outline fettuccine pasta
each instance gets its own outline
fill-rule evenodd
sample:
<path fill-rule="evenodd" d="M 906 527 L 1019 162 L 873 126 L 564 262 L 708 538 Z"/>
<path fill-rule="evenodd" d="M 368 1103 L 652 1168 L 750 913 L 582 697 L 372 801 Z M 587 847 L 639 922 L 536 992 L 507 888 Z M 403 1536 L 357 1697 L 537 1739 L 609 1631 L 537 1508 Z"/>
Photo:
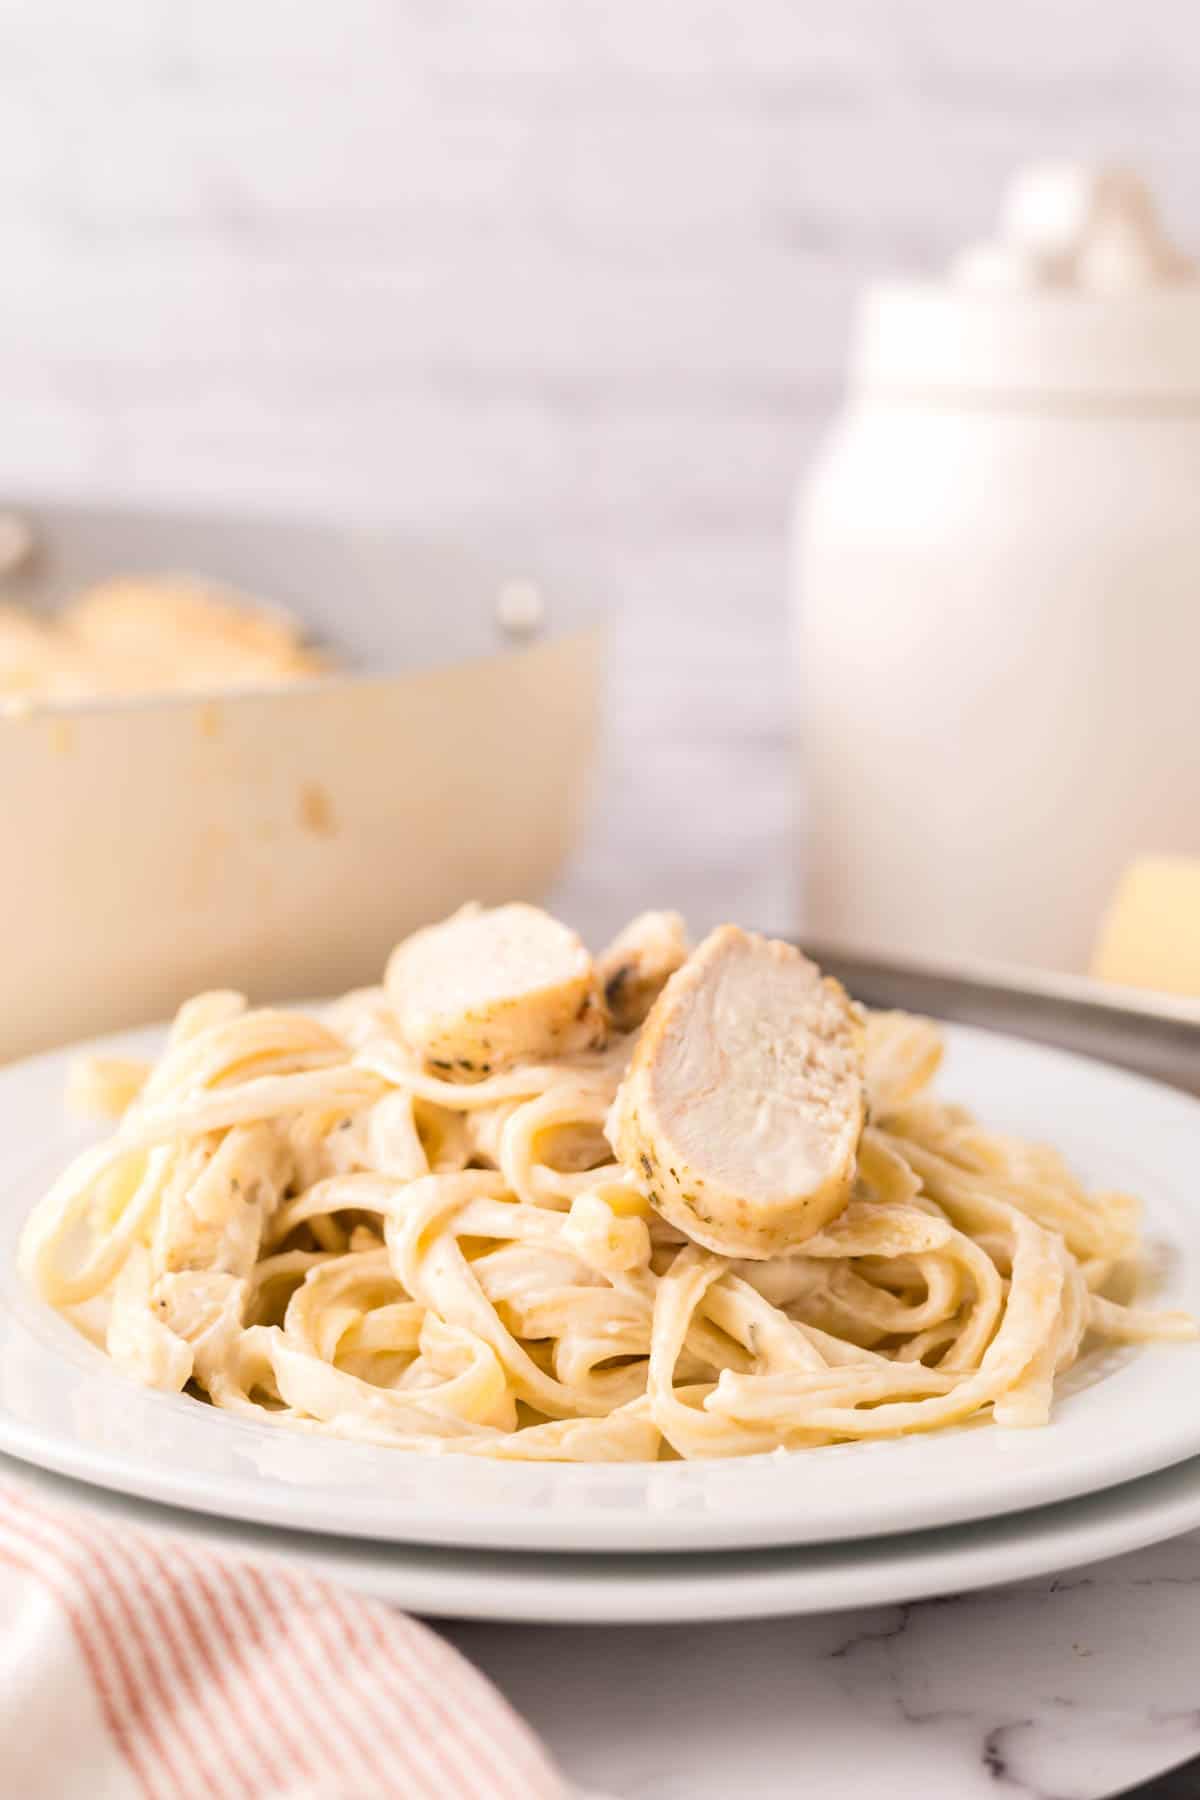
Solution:
<path fill-rule="evenodd" d="M 1089 1335 L 1118 1343 L 1196 1335 L 1192 1320 L 1121 1304 L 1112 1284 L 1138 1256 L 1138 1206 L 1122 1193 L 1087 1194 L 1053 1150 L 999 1136 L 930 1093 L 942 1048 L 933 1024 L 893 1013 L 866 1020 L 866 1111 L 851 1188 L 839 1214 L 787 1253 L 751 1260 L 714 1253 L 656 1211 L 645 1174 L 616 1160 L 605 1127 L 642 1026 L 618 1031 L 612 1017 L 629 980 L 609 978 L 610 1016 L 583 1044 L 493 1070 L 432 1066 L 403 1034 L 383 989 L 353 993 L 319 1016 L 249 1008 L 238 994 L 207 993 L 180 1010 L 158 1063 L 94 1066 L 86 1092 L 121 1115 L 112 1138 L 80 1155 L 33 1212 L 23 1240 L 23 1267 L 44 1299 L 98 1335 L 116 1365 L 144 1384 L 196 1394 L 233 1413 L 414 1451 L 571 1461 L 731 1456 L 928 1431 L 986 1414 L 1005 1428 L 1045 1422 L 1056 1383 Z"/>

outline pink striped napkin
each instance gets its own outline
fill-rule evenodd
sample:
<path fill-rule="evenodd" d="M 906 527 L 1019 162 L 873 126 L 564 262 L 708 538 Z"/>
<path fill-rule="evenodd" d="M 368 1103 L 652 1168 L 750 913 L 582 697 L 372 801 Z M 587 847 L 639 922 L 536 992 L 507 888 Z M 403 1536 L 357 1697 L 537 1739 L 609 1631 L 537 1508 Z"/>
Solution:
<path fill-rule="evenodd" d="M 280 1564 L 254 1565 L 145 1530 L 110 1526 L 94 1515 L 57 1508 L 10 1487 L 0 1489 L 0 1794 L 26 1800 L 431 1800 L 569 1800 L 571 1791 L 533 1736 L 486 1680 L 431 1630 L 397 1613 Z"/>

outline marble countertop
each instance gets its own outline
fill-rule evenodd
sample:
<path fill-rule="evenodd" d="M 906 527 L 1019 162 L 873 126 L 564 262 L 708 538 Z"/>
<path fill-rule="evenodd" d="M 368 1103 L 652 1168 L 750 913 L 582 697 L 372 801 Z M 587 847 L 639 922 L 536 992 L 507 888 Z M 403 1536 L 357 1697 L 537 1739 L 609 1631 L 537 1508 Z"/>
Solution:
<path fill-rule="evenodd" d="M 1096 1800 L 1200 1751 L 1200 1537 L 1200 1533 L 1052 1578 L 971 1595 L 822 1617 L 715 1626 L 615 1628 L 540 1628 L 466 1624 L 444 1625 L 445 1634 L 491 1677 L 548 1743 L 571 1778 L 586 1790 L 623 1800 L 784 1800 L 800 1793 L 829 1800 L 977 1800 L 1003 1793 L 1018 1800 Z"/>

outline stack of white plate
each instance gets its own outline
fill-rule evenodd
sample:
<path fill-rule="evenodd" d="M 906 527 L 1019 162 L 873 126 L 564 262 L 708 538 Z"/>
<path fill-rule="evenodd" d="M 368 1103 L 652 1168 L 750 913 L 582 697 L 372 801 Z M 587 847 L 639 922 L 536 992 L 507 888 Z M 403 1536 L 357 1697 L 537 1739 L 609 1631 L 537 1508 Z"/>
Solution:
<path fill-rule="evenodd" d="M 187 1398 L 140 1390 L 22 1287 L 14 1261 L 20 1224 L 34 1198 L 86 1135 L 65 1121 L 61 1096 L 70 1053 L 60 1052 L 0 1071 L 0 1478 L 20 1480 L 116 1516 L 259 1555 L 285 1557 L 417 1612 L 530 1621 L 663 1622 L 831 1610 L 957 1592 L 1082 1564 L 1200 1526 L 1200 1342 L 1086 1354 L 1061 1387 L 1051 1425 L 1035 1431 L 1002 1431 L 986 1422 L 916 1438 L 722 1462 L 579 1466 L 492 1463 L 459 1457 L 424 1458 L 236 1418 Z M 1117 1070 L 992 1034 L 953 1029 L 944 1090 L 998 1127 L 1057 1144 L 1087 1181 L 1143 1196 L 1153 1303 L 1200 1312 L 1200 1102 Z M 153 1047 L 152 1035 L 119 1039 L 123 1049 Z"/>

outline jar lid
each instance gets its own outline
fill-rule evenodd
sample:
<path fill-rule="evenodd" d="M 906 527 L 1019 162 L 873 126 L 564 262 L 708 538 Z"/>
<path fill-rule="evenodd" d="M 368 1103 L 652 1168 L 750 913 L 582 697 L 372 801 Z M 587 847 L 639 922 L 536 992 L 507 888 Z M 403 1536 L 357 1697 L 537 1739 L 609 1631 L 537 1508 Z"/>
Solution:
<path fill-rule="evenodd" d="M 1200 283 L 1195 266 L 1166 236 L 1148 187 L 1127 168 L 1068 166 L 1032 167 L 1010 183 L 996 240 L 970 247 L 956 258 L 943 281 L 895 281 L 869 289 L 860 309 L 852 355 L 852 381 L 861 387 L 1072 399 L 1094 396 L 1180 400 L 1200 396 Z"/>

